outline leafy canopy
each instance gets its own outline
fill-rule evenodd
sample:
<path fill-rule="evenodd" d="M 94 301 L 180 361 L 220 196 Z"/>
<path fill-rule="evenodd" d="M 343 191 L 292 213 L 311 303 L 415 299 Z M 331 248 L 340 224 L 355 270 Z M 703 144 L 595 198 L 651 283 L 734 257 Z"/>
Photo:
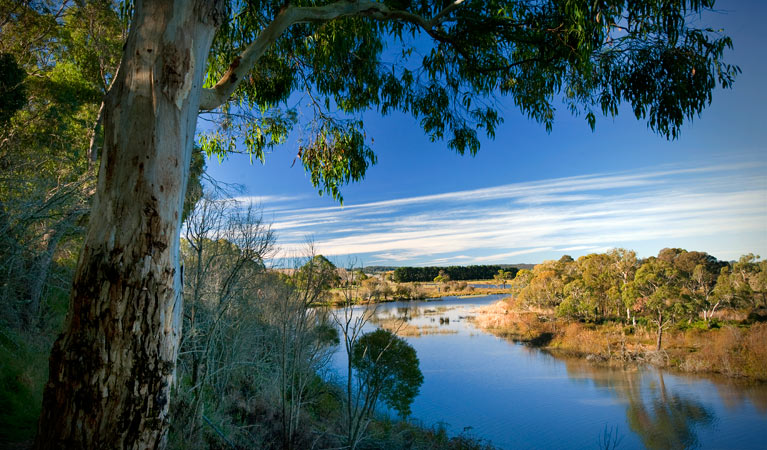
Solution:
<path fill-rule="evenodd" d="M 650 129 L 668 138 L 677 138 L 684 119 L 693 119 L 710 101 L 715 86 L 730 87 L 739 69 L 722 61 L 725 50 L 733 45 L 730 38 L 712 29 L 691 26 L 696 14 L 713 7 L 714 0 L 514 0 L 465 1 L 386 0 L 367 2 L 367 8 L 331 21 L 306 21 L 293 25 L 278 37 L 239 85 L 231 100 L 216 112 L 222 128 L 201 137 L 203 149 L 222 158 L 240 139 L 250 156 L 263 160 L 266 151 L 283 142 L 298 125 L 302 132 L 297 157 L 308 172 L 315 187 L 341 201 L 340 186 L 361 179 L 376 158 L 366 137 L 361 112 L 372 109 L 384 115 L 398 110 L 412 115 L 432 140 L 446 140 L 449 149 L 474 155 L 480 148 L 480 132 L 491 139 L 501 121 L 499 97 L 509 97 L 522 113 L 551 130 L 560 101 L 574 114 L 583 114 L 593 130 L 597 114 L 616 116 L 622 103 L 628 104 L 637 118 L 646 121 Z M 210 55 L 206 86 L 213 86 L 238 60 L 240 52 L 257 38 L 263 29 L 288 8 L 362 4 L 354 1 L 296 0 L 286 4 L 266 0 L 234 1 L 229 19 L 219 29 Z"/>

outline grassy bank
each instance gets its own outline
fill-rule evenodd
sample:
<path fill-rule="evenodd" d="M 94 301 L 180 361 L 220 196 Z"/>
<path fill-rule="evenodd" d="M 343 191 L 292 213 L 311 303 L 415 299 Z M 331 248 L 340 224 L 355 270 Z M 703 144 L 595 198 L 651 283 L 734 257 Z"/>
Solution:
<path fill-rule="evenodd" d="M 767 381 L 767 322 L 737 321 L 683 323 L 665 332 L 663 348 L 660 352 L 655 350 L 656 329 L 648 324 L 639 323 L 635 326 L 609 321 L 598 323 L 579 322 L 556 318 L 553 310 L 525 309 L 507 301 L 502 301 L 479 309 L 476 319 L 477 326 L 495 335 L 545 349 L 555 354 L 584 358 L 597 363 L 617 365 L 630 364 L 650 364 L 690 373 L 716 373 L 731 377 L 763 382 Z"/>

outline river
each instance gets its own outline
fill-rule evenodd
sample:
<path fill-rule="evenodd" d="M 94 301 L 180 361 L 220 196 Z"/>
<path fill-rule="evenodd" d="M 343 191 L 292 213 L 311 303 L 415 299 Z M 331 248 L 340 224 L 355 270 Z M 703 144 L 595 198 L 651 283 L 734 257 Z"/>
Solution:
<path fill-rule="evenodd" d="M 596 366 L 579 359 L 559 359 L 545 352 L 501 339 L 478 329 L 467 319 L 475 308 L 497 301 L 502 296 L 484 296 L 472 298 L 447 297 L 440 301 L 384 303 L 376 306 L 376 318 L 369 326 L 388 318 L 408 316 L 407 326 L 412 330 L 422 330 L 425 334 L 405 338 L 417 351 L 424 378 L 420 393 L 412 405 L 413 417 L 428 426 L 444 423 L 452 435 L 467 433 L 490 441 L 499 448 L 542 448 L 593 449 L 603 447 L 606 432 L 619 439 L 617 448 L 666 448 L 767 449 L 767 385 L 743 386 L 722 378 L 713 379 L 675 374 L 652 368 L 619 369 Z M 345 353 L 338 350 L 332 361 L 333 368 L 341 375 L 345 366 Z"/>

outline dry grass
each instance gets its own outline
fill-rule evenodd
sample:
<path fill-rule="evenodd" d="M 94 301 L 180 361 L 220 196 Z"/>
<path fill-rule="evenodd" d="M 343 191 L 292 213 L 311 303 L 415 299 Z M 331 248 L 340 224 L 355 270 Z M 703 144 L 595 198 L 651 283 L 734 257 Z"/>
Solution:
<path fill-rule="evenodd" d="M 685 336 L 689 351 L 687 355 L 680 355 L 679 368 L 685 371 L 694 372 L 715 372 L 735 377 L 744 377 L 767 381 L 767 323 L 757 323 L 748 328 L 728 326 L 721 329 L 702 332 L 698 331 L 688 331 Z"/>
<path fill-rule="evenodd" d="M 560 353 L 587 358 L 594 361 L 619 363 L 640 362 L 669 366 L 686 372 L 719 373 L 729 376 L 767 381 L 767 323 L 758 323 L 746 328 L 727 326 L 721 329 L 703 330 L 675 330 L 664 333 L 663 351 L 655 352 L 655 330 L 639 326 L 629 327 L 619 323 L 607 323 L 599 325 L 554 319 L 550 311 L 521 309 L 517 304 L 503 301 L 476 309 L 477 317 L 473 320 L 478 327 L 499 336 L 541 347 Z"/>
<path fill-rule="evenodd" d="M 552 337 L 557 335 L 556 323 L 550 319 L 548 314 L 539 311 L 518 309 L 507 301 L 500 301 L 493 304 L 478 308 L 474 311 L 478 314 L 472 319 L 478 327 L 489 331 L 497 335 L 518 341 L 531 343 L 537 346 L 543 346 L 548 344 Z"/>
<path fill-rule="evenodd" d="M 445 283 L 398 283 L 379 279 L 374 292 L 364 286 L 353 288 L 351 293 L 354 303 L 381 303 L 393 301 L 404 301 L 432 299 L 451 296 L 474 296 L 498 294 L 508 294 L 508 289 L 500 289 L 488 287 L 473 287 L 469 283 L 480 283 L 473 281 L 452 281 Z M 327 305 L 340 306 L 346 302 L 346 296 L 350 293 L 341 288 L 334 288 L 325 292 L 325 297 L 318 303 Z"/>
<path fill-rule="evenodd" d="M 435 325 L 415 325 L 407 322 L 403 322 L 399 319 L 383 319 L 375 322 L 382 328 L 392 332 L 401 337 L 419 337 L 424 335 L 445 334 L 454 334 L 458 332 L 455 330 L 442 327 Z"/>

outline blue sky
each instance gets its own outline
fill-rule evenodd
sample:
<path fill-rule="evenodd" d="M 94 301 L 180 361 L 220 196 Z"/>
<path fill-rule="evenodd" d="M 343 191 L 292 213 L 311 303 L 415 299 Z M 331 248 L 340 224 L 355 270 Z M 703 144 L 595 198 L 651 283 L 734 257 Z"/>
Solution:
<path fill-rule="evenodd" d="M 365 126 L 380 163 L 370 168 L 364 181 L 344 187 L 344 207 L 325 196 L 319 197 L 299 163 L 291 167 L 297 149 L 295 139 L 268 155 L 265 164 L 250 164 L 247 157 L 232 155 L 222 163 L 208 161 L 208 173 L 215 179 L 244 186 L 241 201 L 259 203 L 277 233 L 279 247 L 288 255 L 300 250 L 305 241 L 312 238 L 319 252 L 344 262 L 349 256 L 366 265 L 425 265 L 515 263 L 535 263 L 569 254 L 574 257 L 615 247 L 635 249 L 641 257 L 654 255 L 663 247 L 677 247 L 708 252 L 721 259 L 733 259 L 748 251 L 767 256 L 767 92 L 767 66 L 763 26 L 767 19 L 767 3 L 758 0 L 718 1 L 718 13 L 705 15 L 701 20 L 723 30 L 734 39 L 735 48 L 726 59 L 744 70 L 732 90 L 715 91 L 713 103 L 699 118 L 684 126 L 681 137 L 673 142 L 654 134 L 625 107 L 617 119 L 598 118 L 596 132 L 591 132 L 583 117 L 571 117 L 564 107 L 559 110 L 552 133 L 521 115 L 507 99 L 499 99 L 505 121 L 494 140 L 484 140 L 476 157 L 455 155 L 443 142 L 431 143 L 410 116 L 365 114 Z"/>

